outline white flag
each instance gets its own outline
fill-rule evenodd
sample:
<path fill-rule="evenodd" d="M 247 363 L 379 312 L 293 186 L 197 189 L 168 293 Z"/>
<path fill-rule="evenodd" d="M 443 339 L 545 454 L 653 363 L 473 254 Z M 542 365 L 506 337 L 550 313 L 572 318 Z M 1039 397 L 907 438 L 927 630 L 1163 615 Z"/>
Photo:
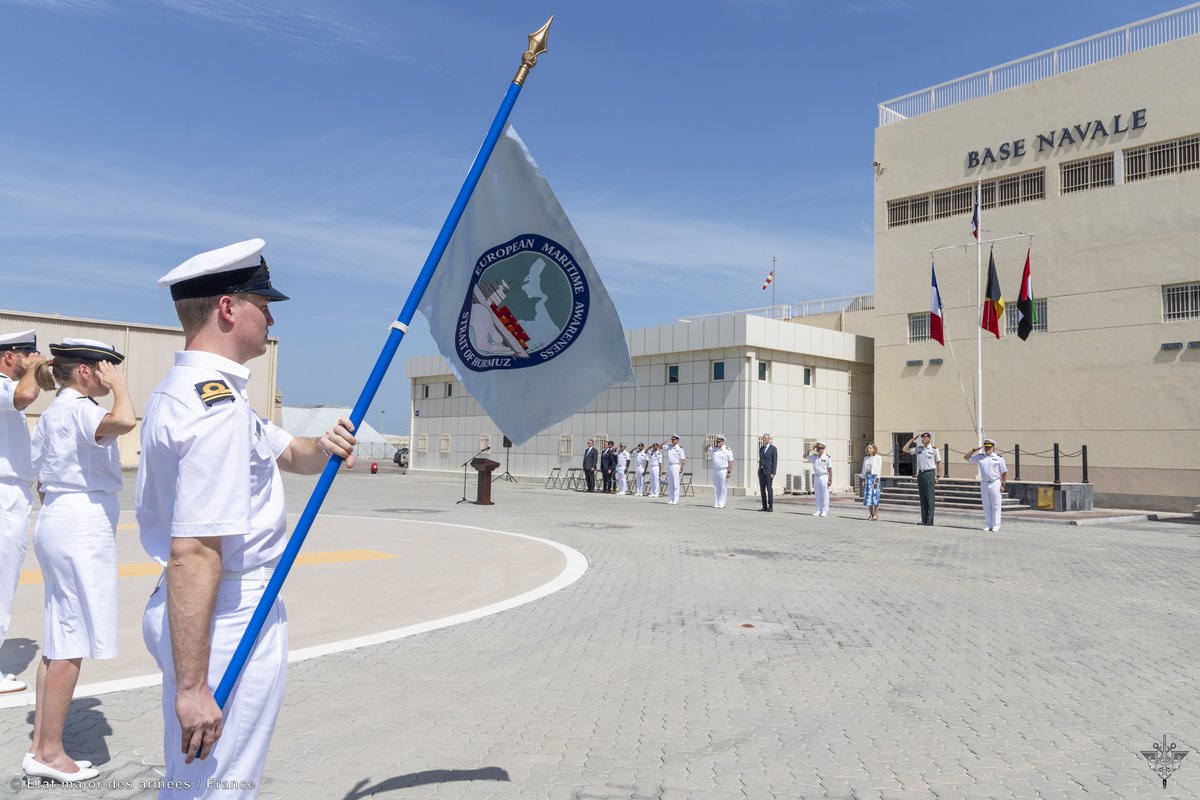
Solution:
<path fill-rule="evenodd" d="M 584 247 L 541 172 L 511 125 L 501 136 L 423 298 L 421 308 L 441 352 L 466 388 L 515 446 L 586 406 L 598 393 L 615 384 L 635 380 L 621 321 Z"/>

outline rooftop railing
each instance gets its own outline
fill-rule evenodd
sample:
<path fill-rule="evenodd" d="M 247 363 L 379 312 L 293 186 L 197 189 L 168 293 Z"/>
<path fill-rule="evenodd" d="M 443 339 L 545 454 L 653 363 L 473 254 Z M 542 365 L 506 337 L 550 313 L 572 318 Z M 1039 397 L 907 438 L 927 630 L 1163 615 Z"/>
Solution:
<path fill-rule="evenodd" d="M 720 317 L 742 315 L 762 316 L 773 319 L 788 320 L 825 314 L 871 310 L 875 308 L 874 294 L 868 294 L 822 299 L 790 304 L 780 304 L 756 308 L 721 312 L 682 318 L 678 321 L 690 323 Z"/>
<path fill-rule="evenodd" d="M 893 124 L 920 115 L 1078 69 L 1200 33 L 1200 2 L 1185 7 L 1010 62 L 884 102 L 879 104 L 879 127 Z"/>

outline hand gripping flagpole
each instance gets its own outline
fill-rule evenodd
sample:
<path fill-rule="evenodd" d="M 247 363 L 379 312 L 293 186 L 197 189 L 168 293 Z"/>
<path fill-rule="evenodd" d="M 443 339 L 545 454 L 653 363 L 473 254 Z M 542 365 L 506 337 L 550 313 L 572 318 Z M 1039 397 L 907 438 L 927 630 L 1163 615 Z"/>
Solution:
<path fill-rule="evenodd" d="M 547 51 L 546 41 L 549 27 L 553 21 L 552 16 L 541 29 L 530 35 L 528 49 L 522 56 L 521 65 L 506 93 L 491 126 L 403 308 L 390 330 L 388 338 L 350 416 L 356 431 L 363 420 L 449 242 L 501 134 L 526 78 L 540 55 Z M 224 708 L 274 603 L 342 463 L 341 457 L 331 455 L 320 477 L 224 675 L 214 695 L 217 704 Z"/>

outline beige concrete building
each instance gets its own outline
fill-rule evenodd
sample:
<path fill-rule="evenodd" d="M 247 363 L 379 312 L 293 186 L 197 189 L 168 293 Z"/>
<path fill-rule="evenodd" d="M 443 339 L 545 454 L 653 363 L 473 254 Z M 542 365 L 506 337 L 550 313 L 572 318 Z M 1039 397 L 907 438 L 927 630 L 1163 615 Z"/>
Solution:
<path fill-rule="evenodd" d="M 133 432 L 119 439 L 122 467 L 137 467 L 140 453 L 140 422 L 147 398 L 174 363 L 174 353 L 185 346 L 182 328 L 9 311 L 0 311 L 0 331 L 5 333 L 33 328 L 37 330 L 39 349 L 49 357 L 49 344 L 70 337 L 93 339 L 111 344 L 127 357 L 123 365 L 139 424 Z M 259 414 L 279 424 L 281 401 L 276 392 L 278 340 L 270 338 L 266 354 L 247 363 L 252 375 L 249 386 L 252 405 Z M 25 412 L 31 431 L 40 415 L 54 398 L 52 394 L 43 392 Z M 111 408 L 109 398 L 99 398 L 98 403 Z"/>
<path fill-rule="evenodd" d="M 580 466 L 587 439 L 611 439 L 632 449 L 637 443 L 664 442 L 671 433 L 679 433 L 696 488 L 713 485 L 704 450 L 722 433 L 735 457 L 735 472 L 728 486 L 733 493 L 758 495 L 757 450 L 761 433 L 771 433 L 780 453 L 775 490 L 807 491 L 811 467 L 802 459 L 806 445 L 821 439 L 834 461 L 834 490 L 848 490 L 872 427 L 872 345 L 869 337 L 843 332 L 845 313 L 816 303 L 810 309 L 786 307 L 786 320 L 745 312 L 694 318 L 674 324 L 626 331 L 637 384 L 615 386 L 599 394 L 587 407 L 505 454 L 502 433 L 455 377 L 441 355 L 409 358 L 406 372 L 412 383 L 411 464 L 415 470 L 454 472 L 479 449 L 490 447 L 490 456 L 517 475 L 541 481 L 556 466 L 563 472 Z M 847 298 L 840 308 L 869 309 L 870 298 Z"/>
<path fill-rule="evenodd" d="M 975 446 L 976 331 L 979 323 L 976 252 L 970 230 L 975 187 L 982 188 L 982 240 L 995 240 L 994 255 L 1008 317 L 999 341 L 986 333 L 982 344 L 984 432 L 1010 454 L 1014 444 L 1021 445 L 1023 479 L 1050 479 L 1050 459 L 1032 456 L 1060 443 L 1070 453 L 1087 444 L 1098 505 L 1191 510 L 1200 498 L 1200 280 L 1200 114 L 1191 77 L 1200 73 L 1200 5 L 1195 5 L 881 104 L 875 143 L 875 435 L 885 442 L 927 429 L 958 453 Z M 1039 303 L 1038 327 L 1026 342 L 1016 337 L 1016 301 L 1029 240 L 1031 236 L 1033 288 Z M 928 338 L 931 259 L 935 265 L 944 306 L 946 348 Z M 1063 480 L 1079 481 L 1080 461 L 1065 460 Z M 966 477 L 973 471 L 952 453 L 953 475 Z"/>

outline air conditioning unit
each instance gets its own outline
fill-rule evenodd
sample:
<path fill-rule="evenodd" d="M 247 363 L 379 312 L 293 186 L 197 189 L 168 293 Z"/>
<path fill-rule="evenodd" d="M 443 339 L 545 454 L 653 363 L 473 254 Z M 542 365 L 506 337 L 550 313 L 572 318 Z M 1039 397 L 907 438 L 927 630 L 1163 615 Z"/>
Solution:
<path fill-rule="evenodd" d="M 785 477 L 785 493 L 790 494 L 807 494 L 812 492 L 812 487 L 811 472 L 806 471 L 798 474 L 787 474 Z"/>

